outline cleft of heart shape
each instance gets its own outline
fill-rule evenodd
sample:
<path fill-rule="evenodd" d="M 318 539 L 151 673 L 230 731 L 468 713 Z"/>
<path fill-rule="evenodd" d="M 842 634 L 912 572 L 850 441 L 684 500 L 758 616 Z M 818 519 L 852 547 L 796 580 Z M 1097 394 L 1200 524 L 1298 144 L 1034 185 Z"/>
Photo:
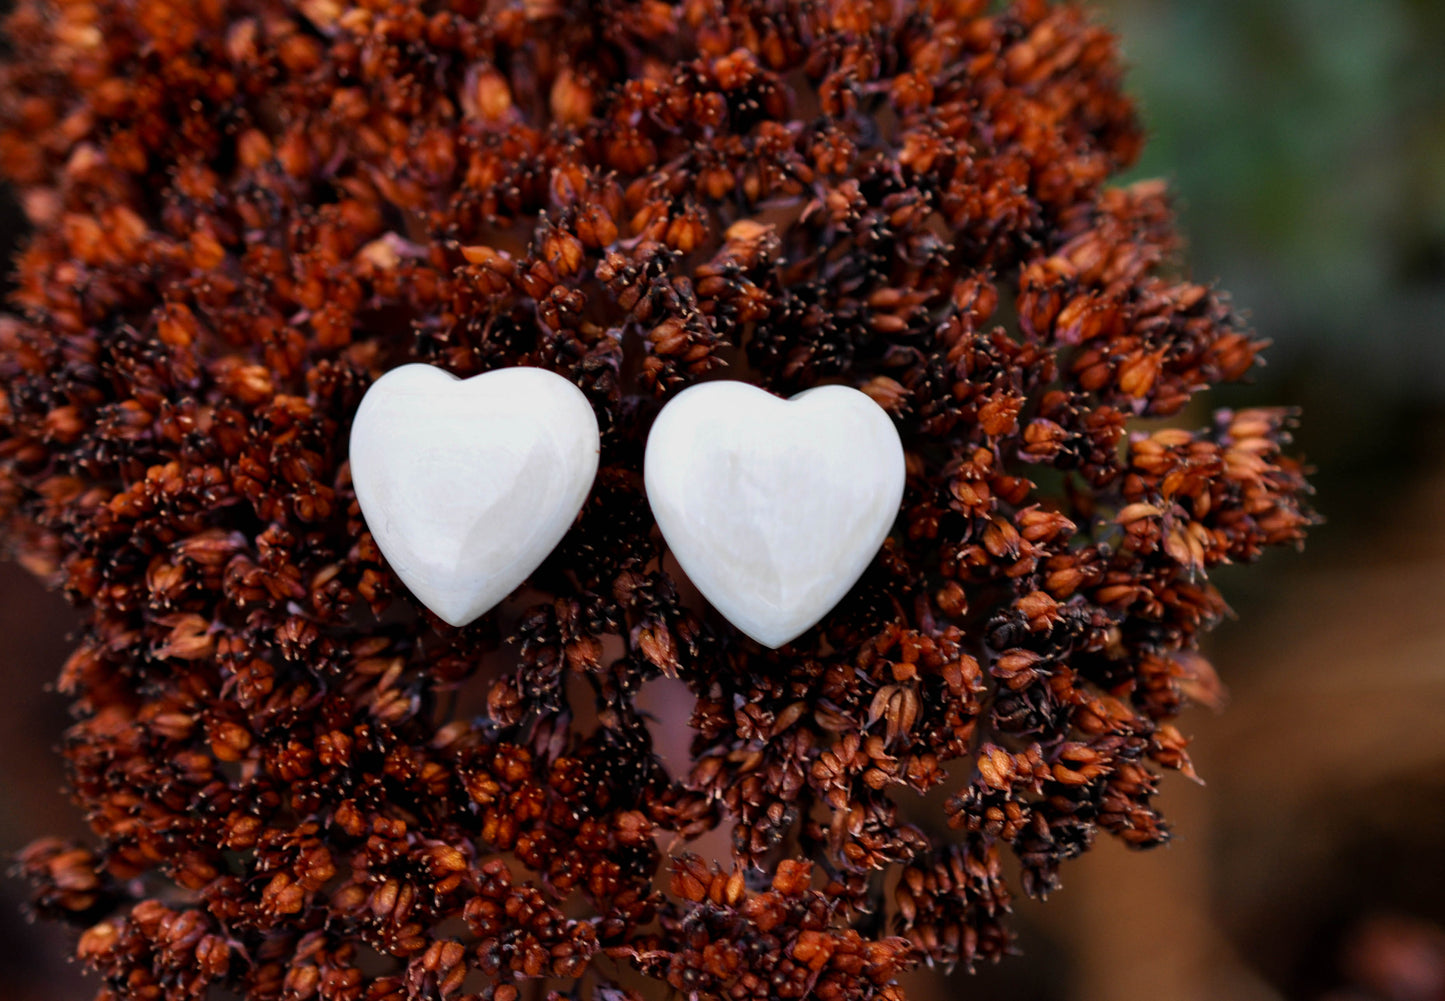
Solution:
<path fill-rule="evenodd" d="M 591 488 L 598 467 L 599 433 L 594 411 L 580 389 L 562 377 L 544 369 L 520 367 L 492 371 L 464 380 L 426 364 L 408 364 L 389 371 L 369 388 L 356 413 L 350 437 L 351 477 L 366 524 L 391 567 L 415 597 L 453 627 L 467 624 L 500 602 L 533 573 L 572 525 Z"/>
<path fill-rule="evenodd" d="M 778 649 L 817 623 L 853 586 L 873 559 L 897 517 L 905 483 L 905 455 L 893 422 L 869 396 L 844 386 L 819 386 L 785 400 L 747 383 L 722 381 L 700 384 L 683 391 L 662 409 L 648 437 L 644 467 L 646 493 L 663 537 L 689 579 L 725 618 L 759 643 Z"/>

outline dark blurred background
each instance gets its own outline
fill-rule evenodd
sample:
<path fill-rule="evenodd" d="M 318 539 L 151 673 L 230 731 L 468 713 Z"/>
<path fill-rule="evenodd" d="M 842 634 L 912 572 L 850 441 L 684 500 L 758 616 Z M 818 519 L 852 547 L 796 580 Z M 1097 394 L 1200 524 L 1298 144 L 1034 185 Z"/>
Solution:
<path fill-rule="evenodd" d="M 1019 902 L 1022 956 L 970 978 L 919 975 L 909 984 L 914 1001 L 1445 1001 L 1445 335 L 1445 1 L 1417 0 L 1107 0 L 1095 6 L 1121 33 L 1130 81 L 1153 139 L 1133 177 L 1165 176 L 1177 191 L 1191 274 L 1225 287 L 1273 346 L 1253 384 L 1207 394 L 1196 419 L 1209 407 L 1288 403 L 1304 409 L 1297 445 L 1316 467 L 1317 505 L 1325 517 L 1304 554 L 1286 553 L 1217 576 L 1238 615 L 1214 633 L 1208 651 L 1232 691 L 1231 705 L 1219 715 L 1196 709 L 1183 718 L 1204 787 L 1171 775 L 1160 800 L 1177 833 L 1170 847 L 1140 855 L 1107 841 L 1064 870 L 1064 888 L 1045 904 Z M 8 855 L 39 834 L 83 833 L 54 751 L 65 724 L 64 701 L 47 689 L 63 661 L 74 621 L 64 603 L 11 563 L 0 563 L 0 672 L 10 684 L 0 708 L 0 854 Z M 67 1001 L 94 993 L 70 962 L 68 933 L 22 920 L 23 885 L 0 882 L 0 999 Z M 18 222 L 12 204 L 0 201 L 0 248 L 6 261 Z"/>

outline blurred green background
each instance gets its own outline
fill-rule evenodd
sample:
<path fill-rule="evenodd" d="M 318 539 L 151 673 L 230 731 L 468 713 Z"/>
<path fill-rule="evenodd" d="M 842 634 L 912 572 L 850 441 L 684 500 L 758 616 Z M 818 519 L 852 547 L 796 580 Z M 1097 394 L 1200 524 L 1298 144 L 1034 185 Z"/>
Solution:
<path fill-rule="evenodd" d="M 1431 431 L 1410 421 L 1436 411 L 1445 395 L 1445 343 L 1440 316 L 1445 304 L 1445 4 L 1435 0 L 1216 0 L 1206 3 L 1111 0 L 1098 5 L 1122 36 L 1131 82 L 1151 136 L 1137 176 L 1164 176 L 1174 181 L 1194 275 L 1219 282 L 1274 344 L 1252 400 L 1278 399 L 1282 391 L 1311 411 L 1301 437 L 1323 474 L 1322 491 L 1357 462 L 1379 458 L 1403 473 L 1412 469 L 1413 435 Z"/>
<path fill-rule="evenodd" d="M 1019 903 L 1024 955 L 972 977 L 914 977 L 910 998 L 994 1001 L 1445 1001 L 1445 341 L 1445 2 L 1437 0 L 1107 0 L 1094 6 L 1117 29 L 1151 141 L 1134 177 L 1165 176 L 1175 186 L 1192 276 L 1219 282 L 1273 346 L 1253 383 L 1208 394 L 1207 406 L 1292 403 L 1305 411 L 1296 443 L 1316 467 L 1317 505 L 1325 517 L 1304 554 L 1274 553 L 1260 567 L 1224 572 L 1219 579 L 1239 617 L 1220 628 L 1209 651 L 1234 696 L 1222 716 L 1195 710 L 1182 720 L 1207 787 L 1170 776 L 1161 801 L 1178 835 L 1169 848 L 1138 856 L 1108 842 L 1064 870 L 1064 889 L 1046 904 Z M 65 657 L 69 611 L 11 564 L 0 564 L 0 669 L 11 682 L 0 717 L 0 852 L 11 853 L 37 834 L 80 831 L 53 748 L 65 723 L 62 701 L 43 689 Z M 24 888 L 11 879 L 0 898 L 0 998 L 87 998 L 93 990 L 67 961 L 67 933 L 19 918 Z M 15 232 L 13 206 L 0 206 L 0 246 Z"/>

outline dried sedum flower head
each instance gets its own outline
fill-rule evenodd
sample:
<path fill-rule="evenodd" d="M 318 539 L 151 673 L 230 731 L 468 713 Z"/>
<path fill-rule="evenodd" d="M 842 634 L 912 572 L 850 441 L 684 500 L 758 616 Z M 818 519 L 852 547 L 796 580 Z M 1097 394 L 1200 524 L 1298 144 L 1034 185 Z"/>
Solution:
<path fill-rule="evenodd" d="M 35 843 L 22 859 L 40 911 L 84 926 L 78 950 L 116 999 L 203 997 L 212 986 L 249 999 L 520 998 L 636 999 L 660 981 L 690 998 L 898 999 L 900 970 L 994 959 L 1009 947 L 1004 854 L 1016 855 L 1022 891 L 1041 895 L 1102 830 L 1140 847 L 1168 837 L 1150 801 L 1161 769 L 1190 769 L 1175 714 L 1221 690 L 1195 643 L 1225 609 L 1207 571 L 1299 539 L 1311 519 L 1280 411 L 1220 412 L 1201 430 L 1131 420 L 1179 415 L 1196 391 L 1246 375 L 1259 347 L 1218 293 L 1169 271 L 1175 241 L 1162 185 L 1105 186 L 1141 145 L 1109 35 L 1071 4 L 848 0 L 21 0 L 7 23 L 16 56 L 0 73 L 0 163 L 34 224 L 0 340 L 0 521 L 10 550 L 82 609 L 86 626 L 60 680 L 77 717 L 63 748 L 94 844 Z M 894 534 L 858 587 L 821 625 L 781 652 L 758 649 L 699 602 L 666 562 L 642 492 L 642 443 L 663 400 L 717 372 L 788 393 L 828 381 L 861 387 L 894 417 L 908 453 L 908 489 Z M 511 364 L 549 367 L 584 389 L 603 427 L 602 470 L 576 528 L 513 601 L 465 630 L 447 628 L 398 588 L 357 513 L 344 451 L 349 419 L 371 379 L 418 359 L 466 375 Z M 661 762 L 638 693 L 664 675 L 695 695 L 691 761 Z M 717 829 L 731 833 L 732 857 L 710 863 L 685 849 Z M 917 794 L 945 788 L 946 816 L 930 816 Z"/>

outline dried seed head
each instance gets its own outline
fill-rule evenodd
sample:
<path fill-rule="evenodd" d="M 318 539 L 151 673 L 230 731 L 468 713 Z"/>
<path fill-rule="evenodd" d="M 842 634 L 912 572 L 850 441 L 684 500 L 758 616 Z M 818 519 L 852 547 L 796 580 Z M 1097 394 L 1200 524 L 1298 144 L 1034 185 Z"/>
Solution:
<path fill-rule="evenodd" d="M 1161 768 L 1193 774 L 1175 717 L 1188 702 L 1222 703 L 1224 687 L 1194 646 L 1224 607 L 1207 574 L 1300 539 L 1312 519 L 1282 410 L 1222 411 L 1202 430 L 1132 420 L 1176 416 L 1201 389 L 1246 375 L 1262 346 L 1214 290 L 1170 277 L 1175 241 L 1163 184 L 1106 185 L 1139 154 L 1140 137 L 1109 36 L 1071 3 L 927 3 L 561 0 L 436 4 L 17 0 L 0 84 L 0 166 L 33 222 L 0 337 L 0 534 L 25 565 L 63 586 L 86 620 L 59 684 L 77 711 L 64 751 L 97 848 L 38 841 L 20 859 L 40 913 L 84 926 L 78 955 L 124 997 L 457 997 L 518 1001 L 524 980 L 592 981 L 597 998 L 637 1001 L 608 977 L 618 961 L 690 997 L 902 1001 L 894 979 L 909 966 L 995 960 L 1009 949 L 1004 855 L 1017 856 L 1022 890 L 1042 895 L 1102 830 L 1141 847 L 1168 837 L 1151 803 Z M 828 382 L 860 387 L 891 416 L 906 447 L 908 486 L 895 531 L 851 595 L 785 652 L 762 651 L 695 599 L 662 553 L 642 489 L 642 449 L 652 417 L 670 395 L 718 371 L 787 395 Z M 344 447 L 352 414 L 370 381 L 408 360 L 466 375 L 514 364 L 546 367 L 576 382 L 596 408 L 604 445 L 595 487 L 573 531 L 507 607 L 461 631 L 445 626 L 397 586 L 355 504 Z M 686 713 L 660 686 L 691 693 L 692 762 L 660 762 L 646 715 Z M 943 784 L 948 834 L 907 823 L 897 801 Z M 716 829 L 732 830 L 731 858 L 705 861 L 681 849 Z"/>

